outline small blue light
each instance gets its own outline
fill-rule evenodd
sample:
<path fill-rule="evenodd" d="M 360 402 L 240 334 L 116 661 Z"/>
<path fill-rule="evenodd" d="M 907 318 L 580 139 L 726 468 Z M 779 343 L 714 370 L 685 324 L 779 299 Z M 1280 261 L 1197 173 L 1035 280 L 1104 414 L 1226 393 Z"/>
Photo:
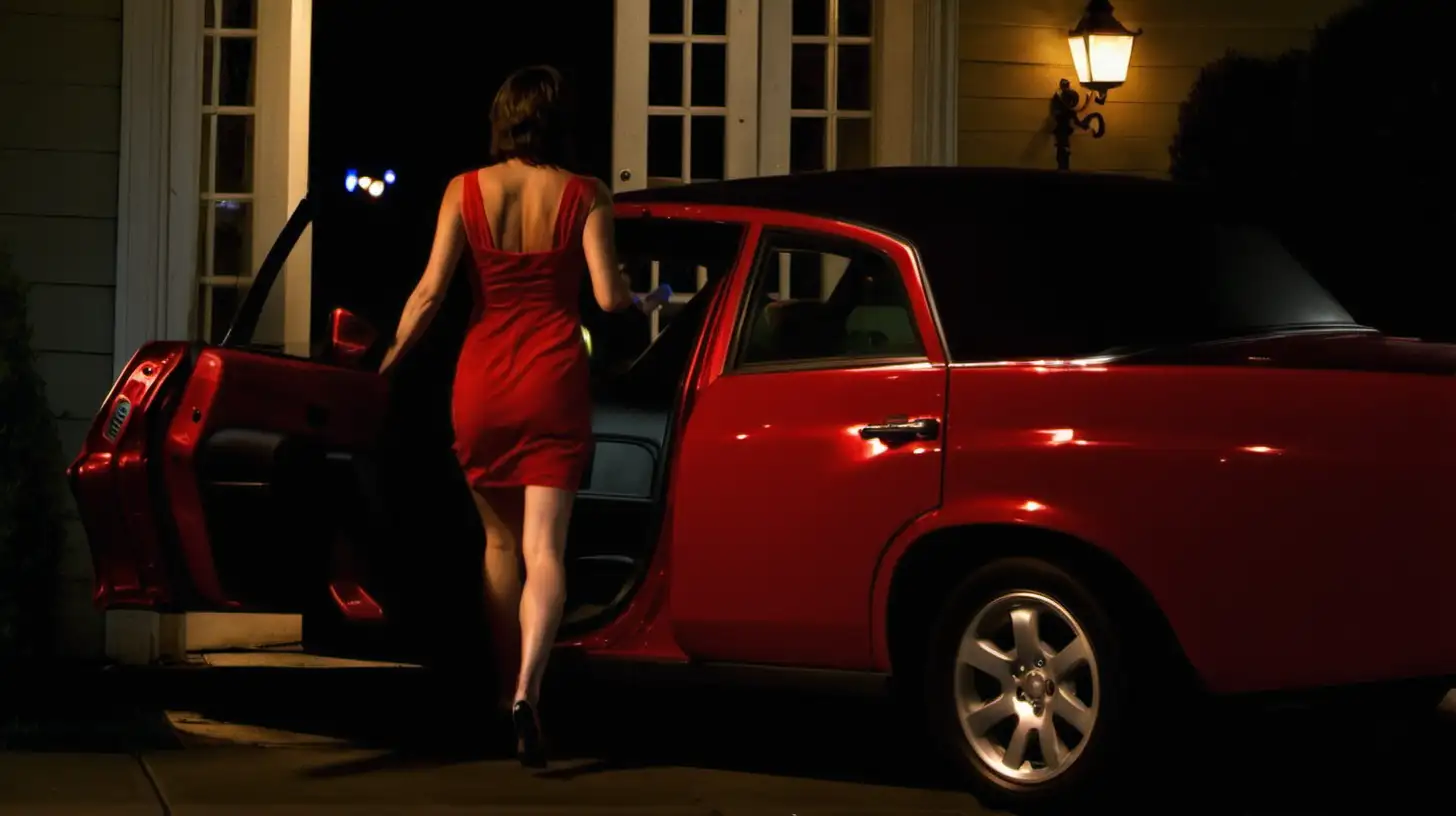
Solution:
<path fill-rule="evenodd" d="M 385 170 L 383 177 L 384 183 L 392 185 L 396 181 L 396 176 L 393 170 Z"/>
<path fill-rule="evenodd" d="M 349 170 L 346 175 L 345 184 L 346 190 L 349 192 L 354 192 L 358 184 L 358 178 L 357 171 L 353 170 Z"/>

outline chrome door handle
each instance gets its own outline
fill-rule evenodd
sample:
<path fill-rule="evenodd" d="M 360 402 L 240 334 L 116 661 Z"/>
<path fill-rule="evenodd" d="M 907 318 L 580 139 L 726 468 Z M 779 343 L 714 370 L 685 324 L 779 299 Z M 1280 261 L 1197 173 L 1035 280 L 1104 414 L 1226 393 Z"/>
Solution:
<path fill-rule="evenodd" d="M 900 442 L 912 440 L 930 440 L 938 437 L 940 429 L 939 421 L 931 417 L 914 420 L 892 421 L 880 424 L 868 425 L 860 429 L 859 434 L 865 440 L 878 439 L 882 441 L 891 441 Z"/>

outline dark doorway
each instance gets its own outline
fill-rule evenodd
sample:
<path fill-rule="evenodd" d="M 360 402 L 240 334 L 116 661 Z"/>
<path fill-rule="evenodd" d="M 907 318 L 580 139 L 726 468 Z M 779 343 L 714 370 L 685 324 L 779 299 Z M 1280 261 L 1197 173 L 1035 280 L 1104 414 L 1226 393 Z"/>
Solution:
<path fill-rule="evenodd" d="M 526 3 L 489 0 L 448 5 L 409 3 L 396 0 L 352 0 L 314 3 L 310 139 L 311 181 L 315 189 L 342 190 L 347 170 L 378 174 L 393 169 L 398 180 L 378 202 L 354 195 L 355 204 L 321 216 L 314 230 L 314 327 L 322 327 L 328 309 L 348 303 L 389 323 L 423 268 L 428 255 L 441 193 L 451 176 L 489 162 L 488 113 L 495 91 L 511 69 L 544 62 L 562 70 L 576 110 L 577 171 L 605 179 L 609 173 L 612 129 L 614 3 L 573 0 L 535 0 Z"/>
<path fill-rule="evenodd" d="M 310 138 L 310 190 L 323 203 L 313 229 L 312 326 L 316 342 L 326 336 L 329 310 L 342 305 L 367 319 L 391 337 L 401 309 L 428 260 L 442 192 L 453 175 L 489 163 L 489 106 L 507 73 L 524 65 L 546 63 L 561 69 L 575 110 L 576 171 L 605 179 L 610 170 L 612 123 L 614 4 L 600 0 L 533 0 L 529 2 L 408 3 L 397 0 L 331 0 L 314 3 Z M 410 607 L 424 625 L 401 620 L 413 647 L 433 652 L 460 644 L 461 636 L 428 621 L 457 620 L 464 624 L 479 618 L 481 532 L 451 449 L 450 386 L 471 303 L 467 277 L 458 273 L 440 315 L 394 376 L 391 414 L 377 453 L 378 490 L 383 514 L 365 547 L 371 589 L 387 610 Z M 396 180 L 379 199 L 344 191 L 349 170 L 377 177 L 391 169 Z M 433 643 L 419 642 L 421 631 L 431 633 Z"/>

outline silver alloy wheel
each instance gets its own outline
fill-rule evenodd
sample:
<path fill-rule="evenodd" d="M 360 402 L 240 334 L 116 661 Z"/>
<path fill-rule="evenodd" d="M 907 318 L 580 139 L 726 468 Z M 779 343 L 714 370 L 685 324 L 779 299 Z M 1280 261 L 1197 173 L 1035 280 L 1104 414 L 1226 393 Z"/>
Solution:
<path fill-rule="evenodd" d="M 1101 700 L 1096 657 L 1087 635 L 1075 617 L 1053 598 L 1039 592 L 1019 591 L 1002 595 L 984 605 L 967 626 L 960 643 L 954 675 L 955 702 L 962 729 L 972 749 L 991 771 L 1007 780 L 1024 784 L 1042 783 L 1057 776 L 1077 762 L 1096 724 Z"/>

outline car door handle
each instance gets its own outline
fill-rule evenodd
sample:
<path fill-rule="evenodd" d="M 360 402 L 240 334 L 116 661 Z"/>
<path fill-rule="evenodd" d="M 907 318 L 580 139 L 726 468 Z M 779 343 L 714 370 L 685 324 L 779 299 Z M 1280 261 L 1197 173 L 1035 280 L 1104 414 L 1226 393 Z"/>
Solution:
<path fill-rule="evenodd" d="M 940 426 L 939 420 L 931 418 L 921 418 L 923 419 L 892 421 L 880 424 L 868 425 L 860 429 L 859 434 L 865 440 L 878 439 L 884 441 L 930 440 L 938 437 Z"/>

